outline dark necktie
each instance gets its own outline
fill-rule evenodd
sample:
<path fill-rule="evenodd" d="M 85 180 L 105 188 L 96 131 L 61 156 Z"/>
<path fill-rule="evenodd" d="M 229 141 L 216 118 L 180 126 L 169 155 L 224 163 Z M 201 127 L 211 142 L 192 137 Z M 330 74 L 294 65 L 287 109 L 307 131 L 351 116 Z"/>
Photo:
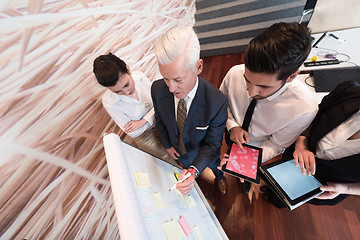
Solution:
<path fill-rule="evenodd" d="M 183 142 L 183 135 L 185 123 L 187 115 L 187 110 L 186 103 L 184 99 L 180 99 L 178 103 L 177 110 L 177 119 L 178 137 L 178 148 L 181 154 L 186 154 L 186 149 Z"/>
<path fill-rule="evenodd" d="M 250 123 L 254 110 L 257 100 L 254 98 L 253 98 L 248 107 L 245 114 L 244 120 L 242 125 L 242 129 L 243 129 L 248 132 L 248 130 Z"/>
<path fill-rule="evenodd" d="M 257 102 L 257 100 L 253 98 L 248 107 L 245 114 L 244 120 L 242 126 L 243 129 L 248 132 L 248 130 L 250 123 L 254 110 L 255 106 Z M 243 193 L 248 194 L 249 191 L 251 187 L 251 183 L 247 181 L 245 181 L 242 185 L 242 189 Z"/>

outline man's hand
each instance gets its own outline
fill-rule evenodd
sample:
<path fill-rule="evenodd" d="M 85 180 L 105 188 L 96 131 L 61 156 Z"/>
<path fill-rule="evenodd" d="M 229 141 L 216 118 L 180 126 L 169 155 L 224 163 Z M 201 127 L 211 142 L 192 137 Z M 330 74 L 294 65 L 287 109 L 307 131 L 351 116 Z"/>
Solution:
<path fill-rule="evenodd" d="M 174 159 L 178 159 L 179 156 L 180 158 L 180 155 L 176 150 L 174 147 L 170 147 L 172 148 L 166 149 L 166 150 L 170 156 Z"/>
<path fill-rule="evenodd" d="M 187 196 L 193 187 L 195 182 L 195 178 L 194 175 L 191 175 L 188 179 L 181 183 L 179 183 L 177 184 L 177 188 L 181 193 L 182 195 Z M 184 169 L 179 176 L 179 180 L 183 179 L 183 177 L 191 170 Z"/>
<path fill-rule="evenodd" d="M 300 165 L 301 171 L 304 176 L 306 173 L 310 176 L 311 174 L 314 175 L 316 166 L 315 158 L 314 154 L 310 151 L 305 149 L 300 149 L 302 150 L 295 150 L 293 154 L 295 163 L 295 167 L 296 166 Z"/>
<path fill-rule="evenodd" d="M 216 167 L 220 170 L 222 170 L 222 166 L 229 160 L 229 155 L 225 153 L 223 156 L 223 158 L 221 158 L 220 166 Z M 239 178 L 242 184 L 243 182 L 244 184 L 244 179 L 240 178 Z"/>
<path fill-rule="evenodd" d="M 220 170 L 222 170 L 222 166 L 226 163 L 227 163 L 228 159 L 229 161 L 229 156 L 226 152 L 221 159 L 220 157 L 221 160 L 220 165 L 221 166 L 216 167 Z"/>
<path fill-rule="evenodd" d="M 130 133 L 141 127 L 147 122 L 146 120 L 142 118 L 143 119 L 138 120 L 134 120 L 127 122 L 124 126 L 124 132 L 126 133 Z"/>
<path fill-rule="evenodd" d="M 242 143 L 248 143 L 249 141 L 249 137 L 247 131 L 246 131 L 240 127 L 235 127 L 231 129 L 230 135 L 230 139 L 237 144 L 242 152 L 244 152 L 244 150 L 242 146 Z"/>

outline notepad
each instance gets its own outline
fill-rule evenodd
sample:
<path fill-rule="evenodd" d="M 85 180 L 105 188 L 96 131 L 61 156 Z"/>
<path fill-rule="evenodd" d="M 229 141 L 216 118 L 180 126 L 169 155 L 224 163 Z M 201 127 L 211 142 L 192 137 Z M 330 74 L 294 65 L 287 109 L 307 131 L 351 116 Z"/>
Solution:
<path fill-rule="evenodd" d="M 142 192 L 138 192 L 139 200 L 142 212 L 144 217 L 146 218 L 156 216 L 157 212 L 157 210 L 153 199 L 149 192 L 141 191 Z"/>
<path fill-rule="evenodd" d="M 153 199 L 156 207 L 158 209 L 156 210 L 161 210 L 165 208 L 166 208 L 166 207 L 161 197 L 161 194 L 159 193 L 153 193 L 152 196 Z"/>
<path fill-rule="evenodd" d="M 166 173 L 168 178 L 172 183 L 176 183 L 177 181 L 176 177 L 175 177 L 174 173 L 170 172 L 168 172 Z"/>
<path fill-rule="evenodd" d="M 178 221 L 180 225 L 186 236 L 190 236 L 189 235 L 191 232 L 191 227 L 188 222 L 184 216 L 180 216 L 179 221 Z"/>
<path fill-rule="evenodd" d="M 135 176 L 136 184 L 138 187 L 142 187 L 147 188 L 151 187 L 150 181 L 149 180 L 148 173 L 142 172 L 135 172 Z"/>
<path fill-rule="evenodd" d="M 193 229 L 194 236 L 196 240 L 203 240 L 203 238 L 200 230 L 198 226 L 195 226 Z"/>
<path fill-rule="evenodd" d="M 176 191 L 180 204 L 181 207 L 184 208 L 191 208 L 196 207 L 196 203 L 194 199 L 191 195 L 183 196 L 179 190 L 177 188 Z"/>
<path fill-rule="evenodd" d="M 162 226 L 167 239 L 168 240 L 182 240 L 183 237 L 185 237 L 185 235 L 184 233 L 178 225 L 177 222 L 172 219 L 171 221 L 163 223 Z"/>

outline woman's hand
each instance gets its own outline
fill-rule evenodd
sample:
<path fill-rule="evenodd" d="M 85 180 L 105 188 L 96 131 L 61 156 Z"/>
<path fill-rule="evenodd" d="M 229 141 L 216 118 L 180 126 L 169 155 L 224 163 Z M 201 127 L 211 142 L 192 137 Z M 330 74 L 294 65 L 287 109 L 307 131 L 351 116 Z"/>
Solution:
<path fill-rule="evenodd" d="M 134 120 L 127 122 L 124 126 L 124 132 L 126 133 L 130 133 L 141 127 L 147 122 L 146 120 L 142 118 L 143 119 L 138 120 Z"/>

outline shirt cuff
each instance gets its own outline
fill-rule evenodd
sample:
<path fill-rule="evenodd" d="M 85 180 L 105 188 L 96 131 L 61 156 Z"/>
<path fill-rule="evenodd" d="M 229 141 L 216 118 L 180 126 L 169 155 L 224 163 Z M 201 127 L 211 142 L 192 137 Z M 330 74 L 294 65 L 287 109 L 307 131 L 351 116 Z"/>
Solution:
<path fill-rule="evenodd" d="M 194 168 L 196 171 L 194 175 L 195 178 L 197 178 L 200 174 L 198 170 L 195 166 L 191 165 L 190 168 Z"/>
<path fill-rule="evenodd" d="M 242 127 L 235 122 L 229 122 L 228 120 L 228 124 L 227 122 L 226 127 L 229 133 L 230 133 L 231 129 L 235 127 Z"/>

